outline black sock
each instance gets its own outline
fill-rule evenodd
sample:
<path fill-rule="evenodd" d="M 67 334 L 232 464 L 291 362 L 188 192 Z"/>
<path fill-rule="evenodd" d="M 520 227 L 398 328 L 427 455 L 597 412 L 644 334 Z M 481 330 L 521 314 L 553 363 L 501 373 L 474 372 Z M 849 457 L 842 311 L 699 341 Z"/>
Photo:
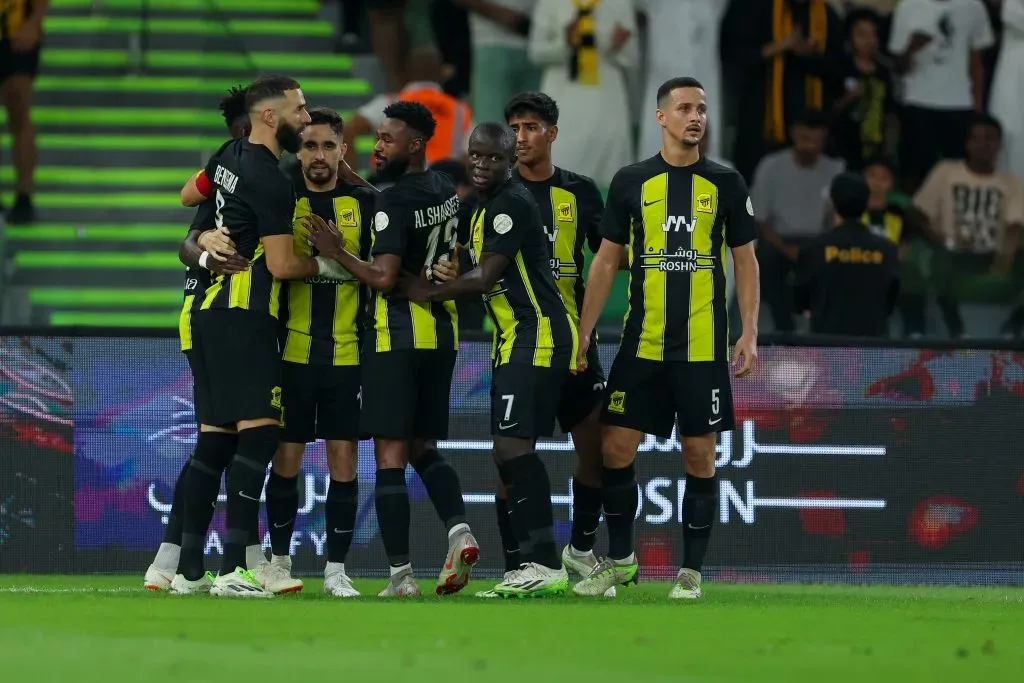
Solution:
<path fill-rule="evenodd" d="M 602 473 L 602 498 L 609 540 L 609 557 L 617 560 L 629 557 L 633 551 L 633 523 L 639 501 L 634 463 L 624 468 L 613 469 L 605 467 Z"/>
<path fill-rule="evenodd" d="M 163 543 L 180 546 L 182 541 L 184 496 L 185 488 L 184 482 L 191 463 L 191 457 L 185 464 L 179 474 L 174 487 L 171 509 L 163 538 Z"/>
<path fill-rule="evenodd" d="M 518 517 L 529 535 L 530 545 L 529 552 L 521 546 L 520 552 L 522 561 L 540 564 L 553 569 L 558 569 L 562 567 L 555 543 L 550 481 L 545 466 L 536 453 L 527 453 L 503 464 L 514 485 L 509 488 L 509 503 L 512 508 L 514 516 Z"/>
<path fill-rule="evenodd" d="M 205 571 L 204 556 L 206 537 L 215 509 L 221 478 L 236 450 L 238 439 L 237 435 L 218 432 L 200 432 L 194 453 L 183 481 L 182 506 L 182 525 L 181 548 L 178 570 L 187 579 L 195 581 L 202 577 Z"/>
<path fill-rule="evenodd" d="M 338 481 L 330 479 L 325 506 L 325 520 L 326 526 L 328 562 L 344 563 L 353 537 L 358 505 L 358 482 L 354 480 L 350 482 L 342 482 Z"/>
<path fill-rule="evenodd" d="M 714 521 L 718 507 L 718 490 L 716 477 L 702 478 L 687 474 L 683 503 L 683 521 L 684 559 L 682 567 L 700 572 L 706 554 Z"/>
<path fill-rule="evenodd" d="M 298 476 L 285 478 L 272 470 L 266 486 L 266 512 L 273 556 L 290 556 L 291 543 L 299 504 Z"/>
<path fill-rule="evenodd" d="M 417 458 L 414 464 L 414 468 L 420 477 L 441 520 L 449 532 L 456 524 L 466 523 L 466 511 L 458 475 L 446 460 L 434 449 L 428 449 Z"/>
<path fill-rule="evenodd" d="M 221 574 L 232 573 L 236 567 L 247 567 L 245 549 L 252 534 L 252 519 L 258 519 L 259 505 L 268 466 L 278 446 L 280 429 L 277 425 L 268 425 L 240 431 L 238 438 L 238 450 L 229 470 L 227 484 L 226 537 Z"/>
<path fill-rule="evenodd" d="M 572 481 L 573 507 L 573 515 L 570 545 L 577 551 L 588 552 L 593 550 L 601 513 L 602 497 L 601 489 L 583 485 L 575 477 Z"/>
<path fill-rule="evenodd" d="M 389 563 L 393 567 L 398 567 L 409 563 L 410 504 L 406 485 L 404 468 L 388 468 L 377 470 L 375 489 L 375 502 L 379 528 Z"/>
<path fill-rule="evenodd" d="M 508 500 L 503 498 L 496 498 L 495 503 L 499 533 L 503 549 L 505 564 L 505 573 L 517 569 L 521 564 L 519 543 L 512 525 Z"/>

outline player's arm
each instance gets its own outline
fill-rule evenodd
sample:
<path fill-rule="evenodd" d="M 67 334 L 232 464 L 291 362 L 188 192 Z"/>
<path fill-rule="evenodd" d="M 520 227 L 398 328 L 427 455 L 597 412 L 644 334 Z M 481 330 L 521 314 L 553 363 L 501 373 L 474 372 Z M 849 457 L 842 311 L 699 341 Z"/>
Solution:
<path fill-rule="evenodd" d="M 200 205 L 197 209 L 188 233 L 179 248 L 179 260 L 185 265 L 192 268 L 202 268 L 218 274 L 231 274 L 249 269 L 249 261 L 236 252 L 234 243 L 230 239 L 227 227 L 207 228 L 217 222 L 214 202 L 208 201 Z"/>
<path fill-rule="evenodd" d="M 608 200 L 603 213 L 600 231 L 602 241 L 590 265 L 585 294 L 580 316 L 580 359 L 584 359 L 593 331 L 609 297 L 616 273 L 619 269 L 626 255 L 626 245 L 629 241 L 631 222 L 628 200 L 630 193 L 636 194 L 638 189 L 632 186 L 624 172 L 620 170 L 614 177 L 609 188 Z"/>
<path fill-rule="evenodd" d="M 760 286 L 759 266 L 755 253 L 754 245 L 758 232 L 752 200 L 742 176 L 736 173 L 732 175 L 734 183 L 726 211 L 725 238 L 733 256 L 736 290 L 742 321 L 742 334 L 736 345 L 734 364 L 737 368 L 736 375 L 743 376 L 756 369 Z"/>
<path fill-rule="evenodd" d="M 280 280 L 301 279 L 321 274 L 321 269 L 318 261 L 295 253 L 292 225 L 295 201 L 292 188 L 279 172 L 275 171 L 276 176 L 254 184 L 250 191 L 246 193 L 245 200 L 255 213 L 257 230 L 263 244 L 267 267 L 273 276 Z"/>
<path fill-rule="evenodd" d="M 467 273 L 449 281 L 431 286 L 423 287 L 421 297 L 415 289 L 410 289 L 406 292 L 410 299 L 437 302 L 480 296 L 489 292 L 500 278 L 511 261 L 508 256 L 494 252 L 483 252 L 478 265 Z"/>
<path fill-rule="evenodd" d="M 360 282 L 378 291 L 388 292 L 393 289 L 401 273 L 401 263 L 406 244 L 405 225 L 398 224 L 398 218 L 403 212 L 394 209 L 378 211 L 373 220 L 376 237 L 369 260 L 364 260 L 346 250 L 342 236 L 333 222 L 324 221 L 320 216 L 312 215 L 305 219 L 311 239 L 321 258 L 333 260 Z M 394 222 L 388 216 L 395 216 Z"/>
<path fill-rule="evenodd" d="M 211 182 L 204 169 L 201 169 L 190 177 L 183 187 L 180 193 L 180 199 L 183 206 L 190 207 L 197 206 L 210 197 L 213 191 L 213 187 Z"/>

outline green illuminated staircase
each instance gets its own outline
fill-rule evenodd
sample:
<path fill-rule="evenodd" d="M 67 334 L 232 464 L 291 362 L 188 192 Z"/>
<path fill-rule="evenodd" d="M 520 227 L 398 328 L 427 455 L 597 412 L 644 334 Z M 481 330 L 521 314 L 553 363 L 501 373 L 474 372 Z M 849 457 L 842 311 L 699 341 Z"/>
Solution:
<path fill-rule="evenodd" d="M 193 213 L 178 204 L 179 187 L 227 137 L 216 105 L 228 87 L 248 82 L 261 73 L 283 73 L 301 80 L 308 102 L 350 111 L 372 95 L 369 83 L 353 76 L 350 57 L 332 54 L 332 26 L 317 18 L 319 0 L 146 0 L 148 16 L 142 17 L 143 0 L 52 0 L 33 115 L 38 128 L 37 225 L 2 228 L 1 324 L 175 327 L 183 270 L 176 253 Z M 0 179 L 5 206 L 11 203 L 13 182 L 5 114 L 0 110 L 0 145 L 4 151 Z"/>

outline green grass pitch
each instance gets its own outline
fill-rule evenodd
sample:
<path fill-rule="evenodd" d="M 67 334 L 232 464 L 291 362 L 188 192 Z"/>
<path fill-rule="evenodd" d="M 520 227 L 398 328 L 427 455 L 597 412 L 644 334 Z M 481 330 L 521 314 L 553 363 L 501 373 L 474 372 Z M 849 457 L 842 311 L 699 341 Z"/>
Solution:
<path fill-rule="evenodd" d="M 704 599 L 695 603 L 668 603 L 667 584 L 648 583 L 622 590 L 617 600 L 568 598 L 488 602 L 471 596 L 489 583 L 474 580 L 463 597 L 434 598 L 431 581 L 422 584 L 429 597 L 404 602 L 368 598 L 346 601 L 324 597 L 318 580 L 307 580 L 303 594 L 256 601 L 176 597 L 142 591 L 141 576 L 0 576 L 0 659 L 5 680 L 15 682 L 75 681 L 160 683 L 240 680 L 433 682 L 478 680 L 492 683 L 601 682 L 814 682 L 1021 681 L 1024 670 L 1024 590 L 1001 588 L 892 588 L 888 587 L 708 584 Z M 360 580 L 356 587 L 371 596 L 384 586 L 382 581 Z"/>

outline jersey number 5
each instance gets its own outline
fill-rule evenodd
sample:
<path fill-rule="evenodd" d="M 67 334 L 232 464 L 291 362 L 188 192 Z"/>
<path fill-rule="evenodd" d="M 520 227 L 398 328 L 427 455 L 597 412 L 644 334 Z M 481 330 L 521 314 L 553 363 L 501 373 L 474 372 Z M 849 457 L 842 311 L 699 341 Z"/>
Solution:
<path fill-rule="evenodd" d="M 454 247 L 458 224 L 458 217 L 453 217 L 442 226 L 440 225 L 435 226 L 431 231 L 428 237 L 426 259 L 424 264 L 425 274 L 428 279 L 432 279 L 432 266 L 436 262 L 438 255 L 438 250 L 442 243 L 441 238 L 441 233 L 443 228 L 443 243 L 449 253 Z"/>

